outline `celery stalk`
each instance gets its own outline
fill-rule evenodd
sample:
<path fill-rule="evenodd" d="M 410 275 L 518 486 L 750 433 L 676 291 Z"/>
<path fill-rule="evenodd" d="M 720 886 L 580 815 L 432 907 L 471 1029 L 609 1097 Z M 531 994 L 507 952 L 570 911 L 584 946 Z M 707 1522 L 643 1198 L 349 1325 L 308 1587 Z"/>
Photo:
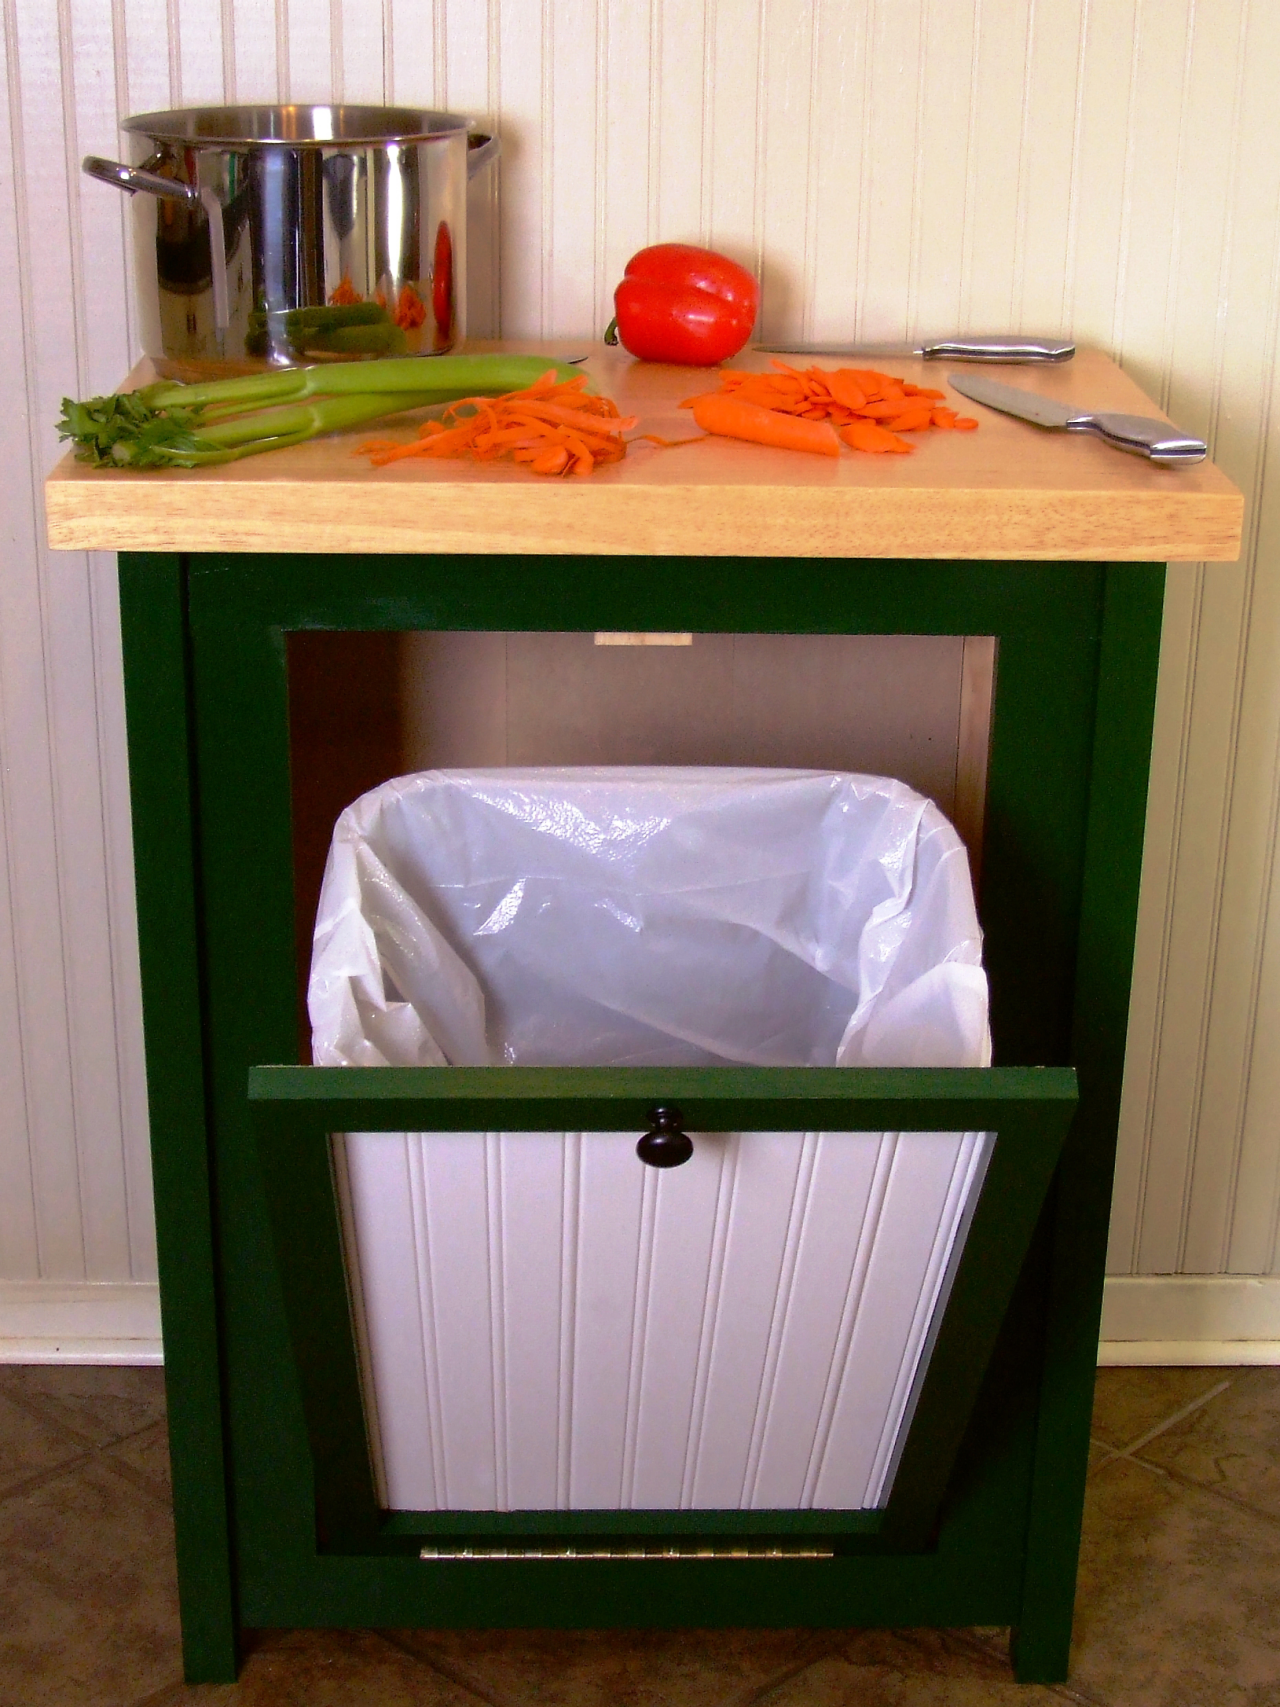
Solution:
<path fill-rule="evenodd" d="M 280 448 L 281 442 L 298 443 L 322 434 L 353 426 L 385 415 L 423 406 L 423 400 L 408 393 L 397 395 L 361 395 L 283 404 L 199 427 L 192 436 L 196 443 L 193 448 L 159 452 L 171 463 L 183 466 L 198 466 L 230 460 L 270 448 Z"/>
<path fill-rule="evenodd" d="M 190 385 L 161 381 L 136 391 L 78 402 L 64 398 L 59 436 L 73 441 L 77 458 L 99 467 L 138 468 L 207 465 L 277 448 L 389 414 L 478 395 L 497 395 L 526 388 L 552 367 L 560 379 L 574 377 L 574 367 L 535 356 L 481 355 L 393 358 L 279 370 Z"/>
<path fill-rule="evenodd" d="M 189 385 L 160 381 L 137 393 L 153 408 L 184 407 L 233 401 L 263 402 L 293 396 L 339 395 L 361 392 L 438 391 L 443 400 L 475 394 L 498 394 L 527 387 L 552 367 L 560 380 L 574 377 L 575 368 L 539 356 L 488 354 L 428 357 L 396 357 L 360 362 L 320 364 Z"/>

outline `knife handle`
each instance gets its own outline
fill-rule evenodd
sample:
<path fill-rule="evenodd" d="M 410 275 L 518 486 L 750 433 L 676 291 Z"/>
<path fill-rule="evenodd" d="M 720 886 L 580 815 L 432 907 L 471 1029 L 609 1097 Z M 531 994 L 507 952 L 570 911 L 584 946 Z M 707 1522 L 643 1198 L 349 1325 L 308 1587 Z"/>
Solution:
<path fill-rule="evenodd" d="M 1153 418 L 1110 412 L 1100 412 L 1080 416 L 1067 423 L 1067 429 L 1092 431 L 1117 448 L 1145 456 L 1156 462 L 1179 465 L 1200 462 L 1207 456 L 1207 446 L 1204 441 L 1182 433 L 1175 427 Z"/>
<path fill-rule="evenodd" d="M 1005 336 L 977 336 L 924 342 L 919 350 L 925 360 L 941 359 L 995 363 L 1062 362 L 1072 359 L 1075 353 L 1075 343 L 1031 337 Z"/>

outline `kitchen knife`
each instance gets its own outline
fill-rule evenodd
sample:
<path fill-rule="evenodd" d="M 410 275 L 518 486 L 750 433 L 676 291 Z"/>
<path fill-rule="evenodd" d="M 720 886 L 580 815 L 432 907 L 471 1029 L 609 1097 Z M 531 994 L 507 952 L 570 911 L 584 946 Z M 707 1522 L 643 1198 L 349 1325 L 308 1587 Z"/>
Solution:
<path fill-rule="evenodd" d="M 1061 403 L 1023 388 L 1007 386 L 982 376 L 947 374 L 948 383 L 965 397 L 988 407 L 1049 429 L 1094 432 L 1114 447 L 1148 457 L 1155 462 L 1170 466 L 1198 463 L 1207 456 L 1207 444 L 1156 418 L 1106 411 L 1092 411 Z"/>
<path fill-rule="evenodd" d="M 831 343 L 788 343 L 780 345 L 757 345 L 753 347 L 764 353 L 853 357 L 941 359 L 1006 363 L 1056 363 L 1070 360 L 1075 352 L 1075 344 L 1054 339 L 1004 335 L 951 337 L 908 342 L 843 345 Z"/>

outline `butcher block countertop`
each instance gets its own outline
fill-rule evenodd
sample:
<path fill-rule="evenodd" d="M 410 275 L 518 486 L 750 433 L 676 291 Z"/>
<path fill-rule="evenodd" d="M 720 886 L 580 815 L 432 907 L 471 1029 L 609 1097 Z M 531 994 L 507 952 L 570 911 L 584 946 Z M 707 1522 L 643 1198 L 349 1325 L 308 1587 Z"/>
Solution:
<path fill-rule="evenodd" d="M 836 460 L 715 438 L 671 450 L 636 444 L 624 461 L 583 478 L 548 479 L 513 464 L 415 459 L 375 470 L 352 450 L 370 436 L 410 438 L 419 417 L 409 415 L 217 468 L 128 472 L 90 469 L 64 456 L 45 484 L 50 547 L 67 550 L 523 553 L 858 558 L 1234 561 L 1240 550 L 1243 499 L 1233 483 L 1210 462 L 1179 470 L 1162 469 L 1086 435 L 1050 432 L 982 408 L 949 391 L 947 403 L 982 423 L 976 432 L 933 431 L 912 436 L 918 448 L 911 457 L 842 453 Z M 717 385 L 715 371 L 638 363 L 624 352 L 596 346 L 584 371 L 647 431 L 682 438 L 697 430 L 680 400 Z M 1068 403 L 1165 417 L 1109 357 L 1086 349 L 1063 366 L 974 369 Z M 882 359 L 872 365 L 919 384 L 946 389 L 947 363 Z M 573 357 L 586 347 L 581 339 L 548 344 L 473 345 Z M 769 358 L 752 353 L 731 365 L 765 367 Z M 155 371 L 143 363 L 130 383 L 147 383 Z"/>

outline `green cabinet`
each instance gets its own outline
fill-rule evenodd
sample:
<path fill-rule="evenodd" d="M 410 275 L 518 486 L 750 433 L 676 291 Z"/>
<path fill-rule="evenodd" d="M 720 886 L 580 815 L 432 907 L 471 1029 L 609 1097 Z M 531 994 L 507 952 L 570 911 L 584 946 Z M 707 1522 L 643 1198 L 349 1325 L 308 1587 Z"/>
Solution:
<path fill-rule="evenodd" d="M 192 1681 L 234 1676 L 238 1628 L 262 1625 L 917 1624 L 1012 1626 L 1018 1676 L 1048 1682 L 1066 1674 L 1133 947 L 1163 582 L 1158 565 L 828 560 L 251 555 L 121 556 L 121 590 L 147 1052 L 184 1641 Z M 992 635 L 998 647 L 979 909 L 985 934 L 996 1064 L 992 1069 L 320 1069 L 300 1065 L 287 646 L 293 632 L 488 630 Z M 642 1130 L 651 1105 L 676 1100 L 698 1130 L 990 1130 L 995 1145 L 886 1508 L 873 1512 L 383 1513 L 373 1489 L 329 1158 L 331 1131 Z"/>

